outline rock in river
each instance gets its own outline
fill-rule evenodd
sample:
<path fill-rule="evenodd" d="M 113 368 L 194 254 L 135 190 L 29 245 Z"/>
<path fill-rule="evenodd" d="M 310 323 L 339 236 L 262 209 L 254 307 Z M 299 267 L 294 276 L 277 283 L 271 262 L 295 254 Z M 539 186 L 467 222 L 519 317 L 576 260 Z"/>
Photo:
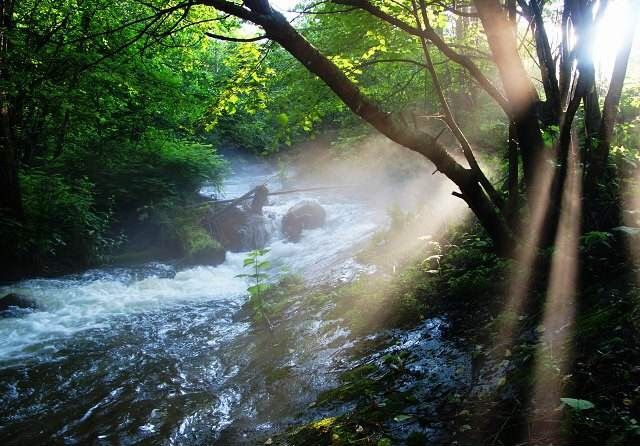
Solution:
<path fill-rule="evenodd" d="M 24 296 L 14 293 L 10 293 L 1 298 L 0 299 L 0 313 L 9 312 L 12 310 L 21 309 L 34 309 L 37 307 L 36 303 L 32 300 Z"/>
<path fill-rule="evenodd" d="M 209 219 L 204 221 L 204 226 L 212 229 L 212 235 L 228 250 L 234 252 L 241 252 L 261 248 L 265 246 L 268 240 L 269 236 L 264 217 L 260 214 L 254 213 L 238 206 L 231 206 Z"/>
<path fill-rule="evenodd" d="M 314 229 L 323 226 L 326 220 L 326 213 L 324 209 L 318 202 L 310 200 L 305 200 L 298 203 L 289 209 L 282 220 L 282 230 L 285 236 L 291 241 L 295 242 L 299 241 L 303 230 L 306 229 Z"/>

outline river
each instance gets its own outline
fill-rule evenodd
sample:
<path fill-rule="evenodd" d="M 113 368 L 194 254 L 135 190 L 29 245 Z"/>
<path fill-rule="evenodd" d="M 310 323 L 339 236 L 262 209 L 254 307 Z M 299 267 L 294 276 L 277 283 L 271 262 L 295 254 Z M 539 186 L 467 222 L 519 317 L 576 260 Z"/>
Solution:
<path fill-rule="evenodd" d="M 39 309 L 0 319 L 0 440 L 4 444 L 238 444 L 287 425 L 319 392 L 335 384 L 337 372 L 348 365 L 348 351 L 356 343 L 339 321 L 325 320 L 322 315 L 300 313 L 288 322 L 290 337 L 275 343 L 264 331 L 256 330 L 240 310 L 247 297 L 247 280 L 236 276 L 243 272 L 244 253 L 227 253 L 226 261 L 217 267 L 199 266 L 182 269 L 171 263 L 154 263 L 123 268 L 106 267 L 64 277 L 31 279 L 0 287 L 0 296 L 14 291 L 36 300 Z M 375 197 L 338 190 L 273 196 L 264 210 L 270 234 L 269 252 L 273 275 L 284 269 L 302 275 L 308 284 L 344 282 L 373 269 L 354 260 L 354 253 L 386 223 L 388 202 Z M 317 177 L 297 175 L 297 181 L 282 183 L 274 167 L 262 162 L 234 163 L 233 172 L 224 185 L 221 195 L 233 198 L 268 180 L 270 189 L 317 185 Z M 280 233 L 279 222 L 288 208 L 303 199 L 317 199 L 327 212 L 327 221 L 323 228 L 305 231 L 299 243 L 288 243 Z M 271 378 L 274 370 L 293 370 L 281 383 Z"/>

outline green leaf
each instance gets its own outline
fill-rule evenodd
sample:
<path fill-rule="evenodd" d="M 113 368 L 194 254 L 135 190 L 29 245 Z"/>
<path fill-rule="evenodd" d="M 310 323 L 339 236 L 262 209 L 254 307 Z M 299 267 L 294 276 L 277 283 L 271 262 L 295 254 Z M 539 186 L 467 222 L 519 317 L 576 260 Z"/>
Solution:
<path fill-rule="evenodd" d="M 595 407 L 593 403 L 587 400 L 570 398 L 559 398 L 563 403 L 575 410 L 580 411 L 591 409 Z"/>
<path fill-rule="evenodd" d="M 251 294 L 257 294 L 262 293 L 268 290 L 270 285 L 266 284 L 256 284 L 258 285 L 251 286 L 247 288 L 247 291 Z"/>
<path fill-rule="evenodd" d="M 393 419 L 397 422 L 403 422 L 408 420 L 412 418 L 412 415 L 402 414 L 398 414 L 400 415 L 396 415 Z"/>
<path fill-rule="evenodd" d="M 289 120 L 289 119 L 288 115 L 284 113 L 281 113 L 276 116 L 276 120 L 279 125 L 283 127 L 284 127 L 288 124 Z"/>

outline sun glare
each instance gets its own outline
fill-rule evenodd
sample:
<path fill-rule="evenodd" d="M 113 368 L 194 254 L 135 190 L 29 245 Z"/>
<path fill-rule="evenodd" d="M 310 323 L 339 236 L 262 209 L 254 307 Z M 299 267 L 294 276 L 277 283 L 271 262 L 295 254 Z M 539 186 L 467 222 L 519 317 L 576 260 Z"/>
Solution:
<path fill-rule="evenodd" d="M 612 70 L 616 55 L 622 43 L 623 35 L 621 30 L 625 29 L 632 15 L 631 12 L 632 8 L 640 6 L 633 0 L 611 0 L 598 24 L 593 46 L 593 56 L 598 76 L 601 80 L 607 80 L 611 75 Z M 636 36 L 636 44 L 639 38 Z"/>

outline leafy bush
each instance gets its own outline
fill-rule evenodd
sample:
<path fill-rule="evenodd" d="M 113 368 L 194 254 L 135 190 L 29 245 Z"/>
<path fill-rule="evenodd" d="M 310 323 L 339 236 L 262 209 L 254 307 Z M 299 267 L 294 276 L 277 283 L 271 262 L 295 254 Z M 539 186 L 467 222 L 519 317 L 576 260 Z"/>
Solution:
<path fill-rule="evenodd" d="M 64 265 L 78 264 L 87 265 L 114 242 L 105 237 L 105 231 L 109 224 L 111 216 L 109 210 L 97 211 L 94 206 L 94 185 L 86 178 L 81 178 L 72 182 L 60 175 L 34 169 L 21 176 L 25 214 L 24 225 L 8 221 L 0 225 L 1 237 L 14 246 L 15 261 L 27 263 L 33 267 L 39 267 L 54 259 Z"/>
<path fill-rule="evenodd" d="M 75 174 L 68 168 L 79 164 L 95 184 L 97 193 L 97 206 L 104 208 L 112 205 L 117 212 L 132 212 L 143 206 L 163 206 L 173 207 L 177 201 L 183 201 L 192 197 L 205 182 L 219 184 L 222 180 L 226 164 L 211 146 L 180 138 L 170 132 L 148 130 L 136 144 L 126 140 L 110 142 L 100 155 L 84 147 L 65 154 L 57 168 L 69 176 Z"/>
<path fill-rule="evenodd" d="M 201 30 L 196 26 L 165 34 L 170 42 L 150 42 L 131 38 L 137 31 L 123 24 L 138 14 L 145 14 L 149 6 L 111 3 L 106 9 L 91 1 L 81 5 L 64 1 L 50 4 L 27 1 L 16 3 L 15 17 L 34 26 L 17 26 L 11 34 L 12 45 L 6 59 L 10 69 L 8 100 L 13 113 L 12 132 L 22 186 L 24 217 L 17 220 L 0 215 L 3 246 L 11 253 L 3 258 L 2 265 L 15 269 L 15 274 L 2 267 L 0 275 L 6 277 L 81 267 L 99 260 L 139 220 L 150 219 L 196 200 L 198 188 L 205 182 L 220 184 L 225 165 L 211 146 L 199 123 L 211 94 L 216 60 L 212 41 L 202 39 Z M 199 231 L 185 250 L 212 249 L 215 242 Z M 206 11 L 193 11 L 205 24 Z M 116 51 L 104 58 L 106 47 Z"/>

